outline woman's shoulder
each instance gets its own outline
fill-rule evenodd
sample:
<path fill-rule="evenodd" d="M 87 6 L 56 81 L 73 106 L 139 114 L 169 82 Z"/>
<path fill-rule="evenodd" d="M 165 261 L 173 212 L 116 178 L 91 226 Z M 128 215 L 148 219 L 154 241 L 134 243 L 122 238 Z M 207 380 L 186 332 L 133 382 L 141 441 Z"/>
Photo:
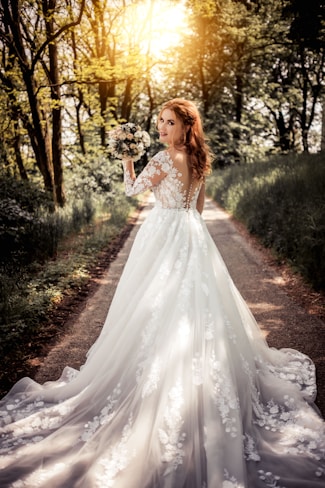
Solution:
<path fill-rule="evenodd" d="M 158 152 L 151 158 L 151 161 L 153 164 L 157 164 L 163 166 L 167 169 L 167 167 L 169 168 L 172 166 L 173 162 L 167 150 L 162 150 Z"/>
<path fill-rule="evenodd" d="M 151 159 L 153 160 L 162 161 L 169 160 L 169 155 L 167 150 L 166 149 L 158 151 Z"/>

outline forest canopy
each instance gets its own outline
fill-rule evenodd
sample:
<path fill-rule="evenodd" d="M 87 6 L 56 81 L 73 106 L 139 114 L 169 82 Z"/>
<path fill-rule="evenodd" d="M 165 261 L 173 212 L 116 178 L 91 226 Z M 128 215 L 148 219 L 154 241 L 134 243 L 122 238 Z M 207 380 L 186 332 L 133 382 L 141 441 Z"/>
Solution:
<path fill-rule="evenodd" d="M 199 105 L 218 166 L 249 162 L 269 154 L 283 152 L 316 152 L 324 148 L 324 88 L 325 38 L 324 34 L 325 2 L 321 0 L 183 0 L 0 0 L 0 40 L 1 46 L 0 85 L 0 175 L 42 184 L 58 207 L 63 207 L 76 188 L 89 193 L 97 185 L 106 191 L 120 170 L 107 154 L 107 131 L 123 121 L 133 121 L 152 133 L 155 150 L 155 116 L 162 102 L 177 96 L 193 99 Z"/>

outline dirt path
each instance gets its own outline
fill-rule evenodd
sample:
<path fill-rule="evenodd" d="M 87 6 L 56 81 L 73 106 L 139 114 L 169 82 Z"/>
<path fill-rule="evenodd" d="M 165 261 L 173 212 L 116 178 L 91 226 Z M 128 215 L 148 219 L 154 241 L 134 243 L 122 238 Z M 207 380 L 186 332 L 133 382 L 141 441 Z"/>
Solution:
<path fill-rule="evenodd" d="M 325 322 L 300 306 L 301 300 L 296 300 L 287 294 L 282 277 L 270 263 L 269 255 L 258 246 L 253 239 L 249 238 L 241 227 L 233 223 L 228 214 L 219 209 L 212 200 L 207 200 L 203 216 L 236 285 L 251 309 L 265 335 L 270 346 L 295 348 L 309 355 L 317 365 L 318 391 L 317 404 L 325 416 Z M 78 369 L 84 363 L 87 351 L 97 337 L 105 320 L 118 281 L 138 229 L 150 210 L 150 203 L 142 211 L 122 249 L 101 278 L 95 278 L 99 286 L 95 292 L 85 300 L 84 308 L 76 317 L 72 317 L 67 325 L 67 333 L 57 345 L 53 347 L 36 374 L 36 380 L 41 382 L 58 377 L 66 364 Z"/>

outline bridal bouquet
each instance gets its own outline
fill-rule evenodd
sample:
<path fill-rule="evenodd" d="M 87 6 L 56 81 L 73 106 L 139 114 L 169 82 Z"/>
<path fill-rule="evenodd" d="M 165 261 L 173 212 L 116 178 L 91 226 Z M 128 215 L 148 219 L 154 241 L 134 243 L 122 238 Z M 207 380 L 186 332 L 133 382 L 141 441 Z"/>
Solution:
<path fill-rule="evenodd" d="M 137 161 L 142 157 L 146 150 L 150 145 L 150 135 L 145 131 L 141 130 L 140 126 L 129 122 L 121 125 L 109 132 L 108 150 L 113 157 L 120 160 L 130 157 L 133 161 Z"/>

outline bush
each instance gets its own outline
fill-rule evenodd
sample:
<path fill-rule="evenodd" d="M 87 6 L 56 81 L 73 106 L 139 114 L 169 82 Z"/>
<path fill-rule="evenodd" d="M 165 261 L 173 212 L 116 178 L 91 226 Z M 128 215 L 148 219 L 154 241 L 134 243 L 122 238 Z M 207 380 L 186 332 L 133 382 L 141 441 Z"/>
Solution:
<path fill-rule="evenodd" d="M 211 177 L 208 183 L 207 192 L 246 225 L 249 231 L 259 236 L 265 245 L 275 250 L 278 255 L 285 258 L 304 276 L 311 282 L 316 289 L 325 289 L 325 168 L 322 155 L 288 155 L 264 161 L 237 167 L 231 167 L 226 170 L 215 172 Z"/>
<path fill-rule="evenodd" d="M 107 208 L 107 201 L 112 200 L 112 195 L 104 194 L 101 199 L 96 194 L 93 199 L 86 193 L 81 197 L 75 198 L 63 209 L 54 210 L 51 200 L 45 192 L 32 183 L 5 177 L 0 184 L 0 339 L 5 336 L 11 344 L 24 328 L 28 329 L 29 333 L 37 326 L 51 304 L 52 292 L 55 293 L 53 281 L 44 283 L 45 293 L 30 288 L 38 269 L 38 263 L 47 267 L 52 263 L 48 260 L 56 257 L 61 243 L 68 237 L 75 238 L 80 237 L 81 246 L 91 247 L 90 255 L 85 252 L 85 261 L 92 261 L 98 251 L 109 242 L 110 236 L 117 234 L 126 221 L 131 207 L 124 194 L 124 190 L 121 184 L 115 183 L 114 190 L 115 204 Z M 105 217 L 99 219 L 101 225 L 91 225 L 97 212 Z M 65 275 L 66 270 L 57 269 L 57 279 Z M 84 229 L 91 229 L 91 236 L 83 232 Z M 92 238 L 96 244 L 89 244 Z M 73 252 L 77 255 L 79 251 L 77 249 Z"/>
<path fill-rule="evenodd" d="M 40 214 L 51 214 L 53 210 L 51 200 L 45 191 L 40 190 L 34 185 L 28 182 L 20 181 L 10 178 L 2 178 L 0 185 L 0 246 L 2 250 L 0 257 L 0 263 L 11 261 L 18 263 L 28 262 L 36 258 L 39 254 L 38 250 L 42 247 L 42 253 L 45 252 L 44 247 L 44 243 L 46 248 L 47 244 L 42 237 L 44 234 L 41 229 L 43 222 Z"/>
<path fill-rule="evenodd" d="M 9 387 L 7 375 L 13 361 L 17 360 L 24 370 L 29 353 L 55 332 L 48 324 L 49 315 L 66 296 L 75 297 L 89 280 L 91 267 L 95 266 L 103 252 L 119 236 L 125 225 L 132 207 L 136 206 L 135 202 L 125 196 L 122 175 L 121 165 L 110 161 L 97 151 L 91 158 L 82 161 L 65 172 L 66 182 L 67 204 L 64 209 L 54 209 L 52 200 L 46 192 L 39 189 L 38 184 L 5 177 L 0 182 L 0 353 L 1 359 L 0 383 L 3 388 Z"/>
<path fill-rule="evenodd" d="M 110 242 L 118 236 L 125 224 L 131 209 L 131 201 L 121 194 L 115 205 L 110 208 L 110 212 L 106 211 L 91 223 L 84 224 L 93 215 L 94 207 L 87 201 L 75 202 L 72 209 L 60 210 L 48 216 L 33 237 L 36 246 L 37 239 L 48 238 L 52 232 L 52 244 L 55 240 L 55 249 L 58 253 L 56 259 L 45 260 L 39 261 L 35 259 L 30 263 L 17 259 L 3 260 L 0 264 L 0 354 L 2 358 L 9 357 L 13 354 L 24 355 L 26 343 L 31 342 L 46 325 L 48 314 L 66 295 L 77 293 L 80 288 L 89 278 L 89 271 L 102 251 L 109 246 Z M 82 230 L 74 231 L 82 226 Z M 35 233 L 38 226 L 34 226 Z M 67 235 L 67 239 L 62 238 Z"/>
<path fill-rule="evenodd" d="M 94 216 L 95 210 L 93 203 L 87 195 L 83 200 L 74 201 L 70 208 L 54 211 L 51 201 L 44 191 L 40 190 L 30 183 L 7 178 L 0 184 L 0 247 L 2 251 L 0 257 L 0 264 L 11 262 L 18 266 L 24 265 L 36 261 L 41 261 L 55 256 L 59 241 L 63 236 L 73 231 L 79 231 L 83 225 L 89 223 Z"/>

